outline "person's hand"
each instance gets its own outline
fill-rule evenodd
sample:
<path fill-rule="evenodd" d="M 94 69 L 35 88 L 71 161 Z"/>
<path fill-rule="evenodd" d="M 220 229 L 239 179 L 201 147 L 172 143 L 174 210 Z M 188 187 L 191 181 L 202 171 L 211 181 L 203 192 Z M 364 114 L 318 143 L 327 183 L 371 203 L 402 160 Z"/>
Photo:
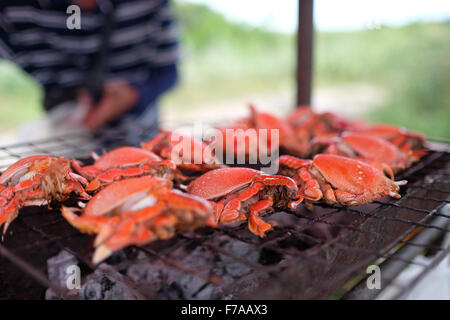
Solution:
<path fill-rule="evenodd" d="M 133 108 L 137 103 L 139 96 L 138 91 L 132 86 L 124 82 L 110 82 L 105 85 L 102 100 L 96 105 L 94 105 L 91 98 L 85 90 L 81 91 L 79 99 L 86 101 L 88 98 L 90 102 L 87 103 L 91 106 L 87 115 L 84 121 L 84 125 L 91 130 L 98 128 L 107 123 L 118 119 L 125 113 Z"/>

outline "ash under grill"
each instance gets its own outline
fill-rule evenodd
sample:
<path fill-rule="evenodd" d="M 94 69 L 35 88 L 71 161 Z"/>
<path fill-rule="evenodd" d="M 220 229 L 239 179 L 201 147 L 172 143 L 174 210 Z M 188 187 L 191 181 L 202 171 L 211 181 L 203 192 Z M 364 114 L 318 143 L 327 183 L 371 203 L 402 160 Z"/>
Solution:
<path fill-rule="evenodd" d="M 57 204 L 51 209 L 33 207 L 25 208 L 11 225 L 0 248 L 0 299 L 44 299 L 46 288 L 51 287 L 54 294 L 67 299 L 90 298 L 94 299 L 117 298 L 150 299 L 225 299 L 252 298 L 295 299 L 340 297 L 349 298 L 371 298 L 379 292 L 356 284 L 365 274 L 367 266 L 376 263 L 382 267 L 382 289 L 391 284 L 400 271 L 410 265 L 419 266 L 421 271 L 406 287 L 396 287 L 395 298 L 401 298 L 426 274 L 449 254 L 450 248 L 435 240 L 450 232 L 450 159 L 449 146 L 441 144 L 432 146 L 428 155 L 412 167 L 398 175 L 397 179 L 407 179 L 409 184 L 402 188 L 402 199 L 383 199 L 367 205 L 349 208 L 316 204 L 313 212 L 306 211 L 301 204 L 295 214 L 279 212 L 266 216 L 265 220 L 274 222 L 277 226 L 262 239 L 251 234 L 245 225 L 216 229 L 204 228 L 163 241 L 156 241 L 143 247 L 130 247 L 115 254 L 98 268 L 90 263 L 93 237 L 81 234 L 67 223 L 58 212 Z M 99 151 L 125 144 L 133 144 L 126 132 L 106 131 L 95 136 L 69 136 L 0 148 L 0 169 L 2 170 L 19 158 L 34 153 L 44 153 L 69 157 L 85 158 L 92 150 Z M 83 288 L 75 295 L 65 289 L 57 279 L 62 270 L 54 269 L 65 260 L 78 262 L 83 278 Z M 135 132 L 133 136 L 136 145 L 157 128 L 142 128 L 141 132 Z M 414 257 L 425 252 L 430 256 L 429 265 L 415 261 Z M 52 260 L 60 262 L 48 267 Z"/>

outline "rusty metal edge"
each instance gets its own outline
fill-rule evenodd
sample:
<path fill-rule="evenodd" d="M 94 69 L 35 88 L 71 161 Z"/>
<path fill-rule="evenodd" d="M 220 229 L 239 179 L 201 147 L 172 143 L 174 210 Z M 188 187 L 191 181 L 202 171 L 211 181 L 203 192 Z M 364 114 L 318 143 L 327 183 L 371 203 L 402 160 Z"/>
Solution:
<path fill-rule="evenodd" d="M 423 247 L 412 246 L 407 244 L 407 243 L 395 253 L 394 256 L 400 259 L 389 259 L 380 264 L 380 269 L 382 270 L 383 278 L 388 279 L 388 282 L 384 284 L 384 288 L 380 290 L 368 290 L 366 283 L 367 279 L 370 275 L 365 277 L 355 286 L 340 298 L 344 300 L 363 300 L 374 299 L 381 294 L 381 293 L 408 265 L 401 261 L 404 260 L 412 260 L 423 252 Z M 434 228 L 428 228 L 421 231 L 413 238 L 415 243 L 429 244 L 445 232 Z M 429 225 L 443 228 L 450 225 L 450 219 L 438 216 L 431 221 Z M 423 271 L 428 271 L 438 264 L 442 260 L 444 256 L 437 253 L 430 264 L 431 268 L 427 268 Z M 407 292 L 412 289 L 411 285 L 406 288 L 393 297 L 399 299 L 403 298 Z M 422 272 L 414 279 L 415 285 L 423 278 L 426 273 Z M 450 208 L 449 203 L 440 209 L 439 213 Z"/>

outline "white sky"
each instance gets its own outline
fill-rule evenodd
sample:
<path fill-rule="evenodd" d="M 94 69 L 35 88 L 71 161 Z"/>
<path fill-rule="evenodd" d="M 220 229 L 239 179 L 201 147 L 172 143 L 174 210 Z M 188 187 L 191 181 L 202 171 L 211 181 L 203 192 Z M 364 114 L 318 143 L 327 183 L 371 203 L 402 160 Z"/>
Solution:
<path fill-rule="evenodd" d="M 315 0 L 314 13 L 315 27 L 321 30 L 347 30 L 365 28 L 374 24 L 400 25 L 415 21 L 444 21 L 450 19 L 450 0 L 322 0 Z M 224 14 L 231 20 L 245 22 L 257 26 L 263 26 L 283 32 L 294 32 L 297 24 L 297 0 L 182 0 L 190 2 L 203 3 Z"/>

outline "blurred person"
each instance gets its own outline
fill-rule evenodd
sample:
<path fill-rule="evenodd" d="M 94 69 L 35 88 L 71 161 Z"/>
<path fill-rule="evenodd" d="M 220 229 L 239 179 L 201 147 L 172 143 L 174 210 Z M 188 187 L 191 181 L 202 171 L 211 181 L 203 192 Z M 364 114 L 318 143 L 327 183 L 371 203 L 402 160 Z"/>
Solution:
<path fill-rule="evenodd" d="M 165 0 L 2 0 L 0 4 L 0 56 L 17 64 L 42 85 L 44 93 L 43 104 L 47 115 L 44 120 L 53 124 L 47 134 L 56 135 L 56 127 L 78 127 L 82 125 L 89 130 L 94 130 L 104 126 L 115 126 L 127 123 L 132 127 L 141 124 L 149 126 L 158 122 L 157 99 L 175 85 L 178 77 L 176 64 L 178 59 L 177 34 L 169 2 Z M 79 17 L 72 16 L 77 14 L 73 4 L 79 11 Z M 39 128 L 28 129 L 36 134 Z M 78 29 L 73 27 L 78 18 Z"/>

